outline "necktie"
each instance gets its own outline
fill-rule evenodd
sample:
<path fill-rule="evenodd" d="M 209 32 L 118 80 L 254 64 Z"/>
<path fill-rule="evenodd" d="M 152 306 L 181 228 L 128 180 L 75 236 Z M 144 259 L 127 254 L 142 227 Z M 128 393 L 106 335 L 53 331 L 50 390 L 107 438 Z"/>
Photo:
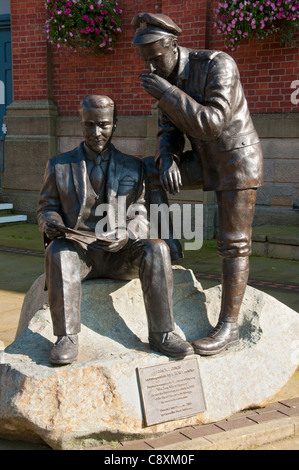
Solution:
<path fill-rule="evenodd" d="M 101 167 L 101 157 L 100 155 L 95 159 L 95 163 L 90 175 L 90 181 L 93 187 L 93 188 L 97 195 L 99 194 L 103 184 L 104 180 L 104 175 L 103 171 Z"/>

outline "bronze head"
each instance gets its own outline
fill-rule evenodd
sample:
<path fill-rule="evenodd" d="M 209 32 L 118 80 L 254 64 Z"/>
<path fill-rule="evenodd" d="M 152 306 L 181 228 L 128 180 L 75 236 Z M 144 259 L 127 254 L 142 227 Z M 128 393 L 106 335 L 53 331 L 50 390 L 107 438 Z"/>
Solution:
<path fill-rule="evenodd" d="M 174 70 L 178 60 L 178 38 L 182 31 L 168 16 L 161 14 L 143 13 L 139 13 L 132 19 L 132 25 L 135 30 L 135 37 L 133 42 L 138 48 L 139 53 L 141 57 L 148 66 L 150 71 L 164 78 L 168 78 Z"/>
<path fill-rule="evenodd" d="M 95 152 L 98 153 L 102 152 L 110 143 L 117 124 L 117 111 L 115 103 L 110 97 L 103 95 L 90 95 L 82 99 L 80 106 L 80 113 L 82 126 L 86 144 Z"/>

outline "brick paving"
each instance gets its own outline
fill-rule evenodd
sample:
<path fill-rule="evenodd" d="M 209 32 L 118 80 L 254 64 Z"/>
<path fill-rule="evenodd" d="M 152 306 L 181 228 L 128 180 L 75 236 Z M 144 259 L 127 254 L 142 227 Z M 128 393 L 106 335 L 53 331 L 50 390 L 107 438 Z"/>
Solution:
<path fill-rule="evenodd" d="M 24 248 L 15 247 L 0 245 L 0 252 L 6 253 L 19 254 L 31 256 L 44 257 L 44 251 Z"/>
<path fill-rule="evenodd" d="M 248 281 L 248 285 L 258 288 L 259 287 L 272 288 L 278 290 L 284 290 L 294 292 L 299 292 L 299 285 L 297 284 L 293 284 L 277 282 L 270 281 L 258 280 L 249 279 Z M 213 274 L 198 272 L 196 273 L 195 274 L 196 278 L 200 279 L 209 280 L 213 280 L 221 282 L 221 275 L 215 274 Z"/>
<path fill-rule="evenodd" d="M 274 420 L 297 416 L 299 417 L 299 397 L 271 403 L 263 408 L 241 412 L 225 420 L 209 424 L 205 424 L 197 426 L 190 426 L 165 434 L 160 437 L 142 439 L 124 442 L 119 442 L 117 446 L 112 447 L 108 445 L 96 447 L 93 450 L 111 450 L 120 451 L 151 450 L 162 449 L 168 446 L 175 445 L 179 451 L 181 443 L 186 450 L 186 444 L 191 443 L 196 439 L 218 434 L 219 435 L 235 430 L 240 430 L 256 425 L 263 425 Z"/>

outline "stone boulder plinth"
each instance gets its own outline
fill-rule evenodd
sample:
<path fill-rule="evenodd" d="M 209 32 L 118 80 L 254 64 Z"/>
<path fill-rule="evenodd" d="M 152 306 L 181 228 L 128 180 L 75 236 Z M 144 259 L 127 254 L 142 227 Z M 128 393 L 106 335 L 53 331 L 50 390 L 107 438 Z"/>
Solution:
<path fill-rule="evenodd" d="M 77 362 L 69 366 L 55 367 L 49 363 L 49 353 L 54 341 L 51 319 L 44 288 L 44 275 L 36 280 L 25 298 L 16 339 L 0 355 L 0 437 L 46 443 L 54 449 L 79 449 L 121 439 L 135 439 L 158 435 L 181 427 L 218 421 L 246 408 L 264 406 L 286 383 L 296 370 L 298 363 L 299 314 L 268 295 L 251 287 L 247 287 L 239 321 L 241 340 L 238 346 L 216 356 L 197 357 L 207 410 L 200 415 L 145 427 L 137 374 L 137 368 L 167 363 L 174 360 L 149 350 L 147 324 L 139 279 L 128 282 L 103 279 L 84 282 L 82 286 L 80 353 Z M 178 331 L 190 341 L 206 335 L 217 322 L 220 309 L 221 287 L 217 286 L 204 291 L 190 270 L 174 267 L 174 316 Z"/>

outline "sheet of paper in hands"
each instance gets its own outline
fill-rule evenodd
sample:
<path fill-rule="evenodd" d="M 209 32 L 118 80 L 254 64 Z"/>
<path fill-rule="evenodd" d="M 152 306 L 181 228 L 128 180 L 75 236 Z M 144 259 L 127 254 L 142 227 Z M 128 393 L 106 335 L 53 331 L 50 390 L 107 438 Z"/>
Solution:
<path fill-rule="evenodd" d="M 106 237 L 99 237 L 94 233 L 85 232 L 73 229 L 57 223 L 51 220 L 52 221 L 48 220 L 46 221 L 50 224 L 63 234 L 65 235 L 65 238 L 72 240 L 81 242 L 84 241 L 88 241 L 88 243 L 91 243 L 99 241 L 101 244 L 105 244 L 109 245 L 110 243 L 115 241 L 115 239 Z"/>

